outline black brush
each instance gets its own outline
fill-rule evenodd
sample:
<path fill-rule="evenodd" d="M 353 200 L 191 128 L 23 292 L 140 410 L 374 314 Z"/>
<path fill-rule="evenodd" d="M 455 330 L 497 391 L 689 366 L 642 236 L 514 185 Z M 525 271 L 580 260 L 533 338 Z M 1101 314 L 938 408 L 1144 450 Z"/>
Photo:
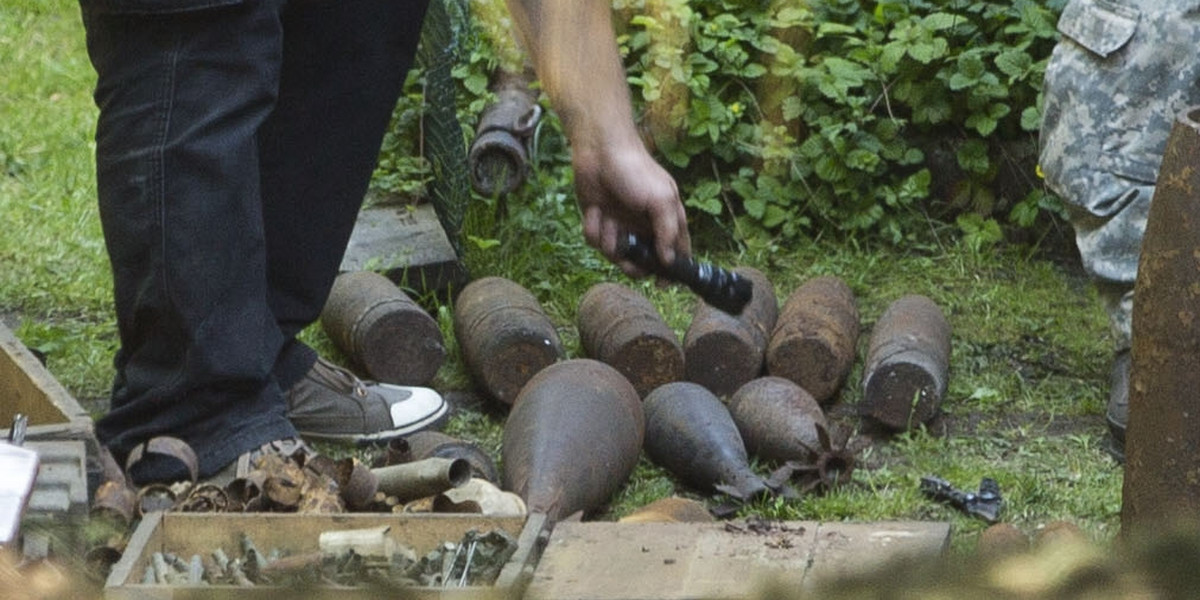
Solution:
<path fill-rule="evenodd" d="M 618 248 L 619 254 L 639 267 L 661 278 L 685 285 L 710 305 L 734 316 L 739 315 L 753 295 L 753 282 L 736 273 L 711 264 L 698 262 L 690 257 L 682 258 L 677 257 L 673 263 L 665 265 L 659 261 L 652 243 L 641 239 L 635 233 L 630 233 L 619 239 Z"/>

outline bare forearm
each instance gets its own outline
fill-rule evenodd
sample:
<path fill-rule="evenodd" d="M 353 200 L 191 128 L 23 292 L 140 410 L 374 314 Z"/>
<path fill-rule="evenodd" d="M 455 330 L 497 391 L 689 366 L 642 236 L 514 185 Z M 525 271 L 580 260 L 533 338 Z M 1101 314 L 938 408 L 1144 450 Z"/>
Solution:
<path fill-rule="evenodd" d="M 605 143 L 628 144 L 637 140 L 629 99 L 628 88 L 613 34 L 610 0 L 506 0 L 522 39 L 533 61 L 537 75 L 564 125 L 567 135 L 576 151 L 585 151 Z"/>

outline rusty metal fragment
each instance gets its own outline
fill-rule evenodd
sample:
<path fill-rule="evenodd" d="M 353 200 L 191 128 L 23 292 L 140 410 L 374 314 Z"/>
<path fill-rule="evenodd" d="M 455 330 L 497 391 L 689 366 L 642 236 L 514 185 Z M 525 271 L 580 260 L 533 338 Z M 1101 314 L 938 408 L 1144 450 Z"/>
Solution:
<path fill-rule="evenodd" d="M 645 449 L 649 458 L 681 479 L 685 484 L 706 492 L 724 491 L 737 498 L 745 500 L 767 493 L 767 488 L 762 479 L 751 469 L 744 442 L 726 406 L 711 392 L 699 384 L 688 382 L 676 382 L 661 386 L 650 393 L 643 401 L 646 421 Z"/>
<path fill-rule="evenodd" d="M 502 196 L 511 193 L 523 182 L 529 170 L 527 145 L 543 113 L 527 76 L 514 73 L 500 73 L 492 87 L 497 99 L 481 112 L 475 139 L 472 143 L 468 155 L 470 178 L 474 191 L 487 197 Z"/>
<path fill-rule="evenodd" d="M 126 486 L 124 478 L 118 481 L 109 480 L 101 484 L 95 493 L 91 513 L 93 518 L 107 517 L 126 525 L 131 523 L 137 511 L 138 496 L 135 491 Z"/>
<path fill-rule="evenodd" d="M 493 459 L 476 444 L 436 431 L 422 431 L 405 437 L 411 456 L 411 461 L 434 457 L 453 459 L 461 458 L 467 460 L 472 469 L 473 476 L 496 482 L 500 480 L 498 470 Z"/>
<path fill-rule="evenodd" d="M 506 404 L 511 404 L 527 381 L 545 367 L 565 357 L 556 329 L 534 296 L 519 284 L 501 277 L 486 277 L 468 284 L 456 299 L 454 309 L 454 327 L 465 365 L 476 382 L 492 397 Z"/>
<path fill-rule="evenodd" d="M 627 481 L 637 463 L 643 443 L 645 421 L 641 402 L 635 389 L 619 372 L 604 363 L 588 359 L 573 359 L 550 366 L 533 378 L 519 396 L 505 423 L 502 448 L 503 488 L 521 495 L 531 513 L 544 513 L 549 521 L 553 522 L 577 512 L 596 509 Z"/>
<path fill-rule="evenodd" d="M 581 344 L 587 355 L 613 367 L 633 384 L 639 396 L 643 397 L 658 386 L 684 378 L 684 355 L 677 336 L 666 324 L 657 309 L 644 295 L 628 287 L 614 283 L 601 283 L 590 288 L 580 301 L 577 318 Z"/>
<path fill-rule="evenodd" d="M 446 355 L 443 336 L 436 321 L 384 275 L 368 271 L 342 273 L 336 279 L 321 315 L 321 322 L 324 330 L 337 347 L 363 368 L 372 379 L 390 383 L 421 386 L 431 381 L 444 362 Z"/>
<path fill-rule="evenodd" d="M 840 278 L 824 275 L 805 282 L 788 297 L 771 333 L 769 345 L 766 351 L 767 372 L 771 375 L 787 378 L 805 389 L 822 405 L 831 403 L 839 392 L 854 362 L 860 329 L 859 315 L 853 292 Z"/>
<path fill-rule="evenodd" d="M 860 415 L 893 430 L 902 431 L 926 423 L 937 414 L 947 388 L 951 338 L 950 327 L 938 305 L 924 295 L 908 295 L 894 301 L 877 321 L 872 333 L 863 375 L 864 396 L 859 405 Z"/>
<path fill-rule="evenodd" d="M 728 396 L 742 385 L 761 374 L 771 333 L 775 327 L 779 312 L 778 304 L 773 285 L 763 273 L 750 267 L 740 267 L 733 270 L 753 283 L 752 299 L 738 316 L 733 316 L 706 303 L 698 303 L 690 325 L 684 337 L 685 379 L 704 386 L 717 396 Z"/>
<path fill-rule="evenodd" d="M 389 496 L 394 496 L 401 502 L 437 495 L 447 490 L 464 485 L 471 479 L 471 465 L 464 459 L 455 459 L 432 457 L 403 464 L 372 469 L 373 474 L 378 478 L 378 489 Z"/>
<path fill-rule="evenodd" d="M 762 459 L 775 462 L 798 461 L 810 464 L 815 457 L 813 449 L 822 447 L 816 426 L 827 428 L 826 416 L 817 402 L 808 392 L 791 381 L 780 377 L 766 376 L 750 381 L 735 392 L 730 401 L 729 410 L 749 453 Z"/>
<path fill-rule="evenodd" d="M 1200 149 L 1200 107 L 1191 107 L 1178 114 L 1168 139 L 1146 225 L 1134 293 L 1128 423 L 1125 442 L 1126 455 L 1122 515 L 1122 535 L 1145 536 L 1176 526 L 1195 526 L 1200 520 L 1200 347 Z"/>

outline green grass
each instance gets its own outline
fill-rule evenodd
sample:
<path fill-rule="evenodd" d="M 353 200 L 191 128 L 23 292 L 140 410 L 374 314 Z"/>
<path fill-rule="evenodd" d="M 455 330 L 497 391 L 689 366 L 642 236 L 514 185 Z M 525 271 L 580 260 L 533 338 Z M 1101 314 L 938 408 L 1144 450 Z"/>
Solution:
<path fill-rule="evenodd" d="M 983 476 L 998 479 L 1007 501 L 1003 517 L 1030 533 L 1053 519 L 1073 520 L 1099 540 L 1110 540 L 1119 522 L 1121 470 L 1105 453 L 1103 417 L 1109 350 L 1104 314 L 1072 259 L 1053 261 L 1025 247 L 973 251 L 944 234 L 942 245 L 906 251 L 864 243 L 820 241 L 784 248 L 759 247 L 706 253 L 705 237 L 696 238 L 701 255 L 724 264 L 755 266 L 770 275 L 780 301 L 804 281 L 820 274 L 842 276 L 856 293 L 866 332 L 891 301 L 909 292 L 928 295 L 943 308 L 954 330 L 950 387 L 944 404 L 949 430 L 909 433 L 862 451 L 853 485 L 828 494 L 791 501 L 767 500 L 745 508 L 742 513 L 792 519 L 939 519 L 953 522 L 955 548 L 969 549 L 984 524 L 920 496 L 919 477 L 934 474 L 973 490 Z M 96 212 L 91 138 L 95 111 L 89 96 L 94 77 L 87 62 L 75 0 L 8 0 L 0 10 L 0 64 L 4 64 L 0 107 L 0 201 L 0 313 L 19 322 L 18 333 L 27 344 L 47 352 L 51 371 L 76 397 L 92 401 L 103 398 L 112 378 L 110 363 L 116 344 L 111 312 L 111 284 Z M 555 175 L 539 175 L 530 182 L 534 206 L 514 207 L 501 223 L 473 214 L 468 233 L 502 242 L 487 248 L 472 245 L 467 260 L 474 276 L 505 275 L 532 290 L 556 324 L 571 356 L 582 356 L 574 323 L 577 301 L 590 285 L 607 280 L 621 281 L 645 293 L 680 337 L 686 329 L 696 300 L 683 289 L 627 280 L 582 243 L 574 208 Z M 615 518 L 661 496 L 682 492 L 666 472 L 643 459 L 631 480 L 600 518 Z M 464 413 L 449 425 L 450 432 L 476 439 L 493 452 L 500 450 L 503 410 Z M 445 391 L 470 386 L 454 344 L 449 305 L 434 307 L 451 355 L 434 384 Z M 859 359 L 840 400 L 843 409 L 858 402 L 865 334 L 859 345 Z M 337 355 L 317 326 L 304 333 L 306 341 Z"/>

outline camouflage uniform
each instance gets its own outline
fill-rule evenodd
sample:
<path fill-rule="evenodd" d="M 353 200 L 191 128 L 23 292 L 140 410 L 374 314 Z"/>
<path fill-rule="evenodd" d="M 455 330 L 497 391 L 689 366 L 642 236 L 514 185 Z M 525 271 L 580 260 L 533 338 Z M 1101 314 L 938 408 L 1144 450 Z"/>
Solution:
<path fill-rule="evenodd" d="M 1057 24 L 1062 37 L 1046 68 L 1040 162 L 1048 186 L 1068 204 L 1083 265 L 1095 282 L 1110 317 L 1118 351 L 1129 348 L 1132 298 L 1140 245 L 1162 153 L 1175 117 L 1184 108 L 1200 103 L 1200 0 L 1070 0 Z"/>

